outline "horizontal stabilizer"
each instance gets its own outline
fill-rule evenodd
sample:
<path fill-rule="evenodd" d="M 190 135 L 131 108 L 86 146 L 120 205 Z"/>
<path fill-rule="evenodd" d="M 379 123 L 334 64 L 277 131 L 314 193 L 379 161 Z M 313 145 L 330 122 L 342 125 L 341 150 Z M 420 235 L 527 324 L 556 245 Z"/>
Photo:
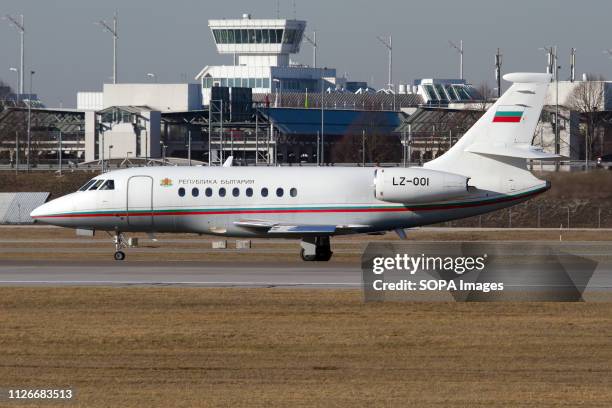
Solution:
<path fill-rule="evenodd" d="M 515 144 L 510 146 L 496 145 L 476 143 L 469 146 L 464 151 L 483 155 L 498 156 L 538 160 L 558 160 L 562 159 L 562 156 L 545 152 L 530 145 L 517 145 Z"/>

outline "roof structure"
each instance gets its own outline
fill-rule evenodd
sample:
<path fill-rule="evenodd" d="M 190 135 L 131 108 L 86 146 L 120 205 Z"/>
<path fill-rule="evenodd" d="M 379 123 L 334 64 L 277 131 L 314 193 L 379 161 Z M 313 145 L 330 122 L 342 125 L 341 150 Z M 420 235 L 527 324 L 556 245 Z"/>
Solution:
<path fill-rule="evenodd" d="M 84 130 L 84 112 L 65 109 L 47 109 L 31 108 L 32 130 L 58 130 L 64 133 L 69 133 L 78 132 Z M 13 132 L 20 129 L 24 129 L 27 118 L 28 109 L 24 107 L 9 107 L 0 114 L 0 135 Z"/>
<path fill-rule="evenodd" d="M 417 94 L 401 94 L 367 93 L 358 94 L 347 92 L 332 92 L 324 94 L 323 101 L 325 108 L 334 109 L 353 109 L 377 111 L 383 111 L 387 110 L 391 111 L 406 107 L 415 107 L 423 104 L 424 102 L 421 96 Z M 282 92 L 278 94 L 274 93 L 269 94 L 253 93 L 253 101 L 260 104 L 265 104 L 267 100 L 271 106 L 274 106 L 278 98 L 278 105 L 283 107 L 308 108 L 321 108 L 321 93 Z"/>
<path fill-rule="evenodd" d="M 444 132 L 451 130 L 455 133 L 465 133 L 484 113 L 484 111 L 476 110 L 465 110 L 431 107 L 420 107 L 411 115 L 404 120 L 396 131 L 403 132 L 408 132 L 409 130 L 414 133 L 425 132 Z"/>

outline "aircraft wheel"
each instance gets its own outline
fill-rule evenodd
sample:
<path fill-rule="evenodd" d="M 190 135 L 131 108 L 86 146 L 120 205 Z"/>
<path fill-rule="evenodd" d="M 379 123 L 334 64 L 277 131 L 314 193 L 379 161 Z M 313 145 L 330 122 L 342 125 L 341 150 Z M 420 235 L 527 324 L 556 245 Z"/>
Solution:
<path fill-rule="evenodd" d="M 118 251 L 114 253 L 114 259 L 117 261 L 121 261 L 125 259 L 125 253 L 121 251 Z"/>
<path fill-rule="evenodd" d="M 315 255 L 306 255 L 304 249 L 301 249 L 300 255 L 302 260 L 305 261 L 315 261 L 317 260 L 317 256 Z"/>
<path fill-rule="evenodd" d="M 329 251 L 322 253 L 316 255 L 316 260 L 319 261 L 328 261 L 331 259 L 333 252 Z"/>

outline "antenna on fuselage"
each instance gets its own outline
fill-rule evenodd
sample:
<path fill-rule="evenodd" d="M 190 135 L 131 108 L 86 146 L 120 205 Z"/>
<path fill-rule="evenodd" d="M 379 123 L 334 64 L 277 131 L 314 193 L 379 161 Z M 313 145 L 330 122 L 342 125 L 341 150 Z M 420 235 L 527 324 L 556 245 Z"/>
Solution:
<path fill-rule="evenodd" d="M 223 167 L 232 167 L 233 163 L 233 156 L 229 156 L 226 160 L 223 165 Z"/>

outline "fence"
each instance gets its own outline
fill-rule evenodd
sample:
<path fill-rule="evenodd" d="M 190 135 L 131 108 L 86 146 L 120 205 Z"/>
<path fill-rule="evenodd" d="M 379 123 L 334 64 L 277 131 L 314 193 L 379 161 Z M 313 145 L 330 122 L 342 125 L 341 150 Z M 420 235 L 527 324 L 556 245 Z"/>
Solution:
<path fill-rule="evenodd" d="M 32 224 L 34 221 L 29 215 L 35 208 L 41 205 L 46 201 L 50 194 L 47 192 L 36 192 L 32 193 L 0 193 L 0 224 Z"/>

